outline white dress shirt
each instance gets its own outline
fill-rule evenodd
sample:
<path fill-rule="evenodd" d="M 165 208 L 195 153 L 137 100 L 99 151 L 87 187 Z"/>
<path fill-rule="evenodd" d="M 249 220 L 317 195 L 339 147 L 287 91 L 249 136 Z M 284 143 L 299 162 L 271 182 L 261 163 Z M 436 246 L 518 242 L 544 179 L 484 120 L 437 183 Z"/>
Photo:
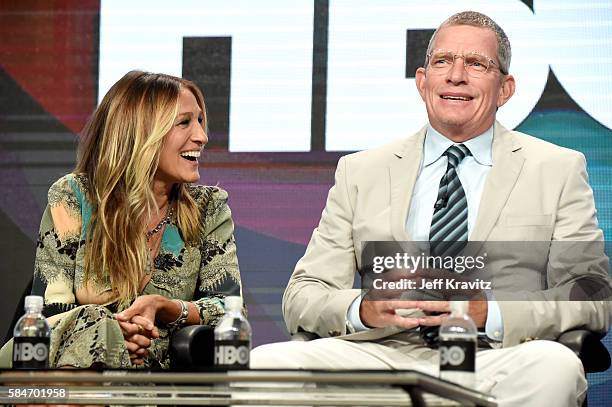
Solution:
<path fill-rule="evenodd" d="M 413 241 L 429 242 L 429 233 L 440 182 L 447 169 L 448 160 L 444 153 L 454 142 L 442 135 L 430 126 L 428 127 L 424 143 L 423 154 L 419 172 L 414 188 L 405 229 Z M 457 168 L 457 174 L 465 191 L 468 209 L 468 237 L 474 228 L 482 194 L 487 176 L 493 164 L 492 155 L 493 126 L 482 134 L 462 143 L 470 150 L 471 155 L 464 158 Z M 488 297 L 488 312 L 485 331 L 489 338 L 500 341 L 503 337 L 503 326 L 500 309 L 497 302 Z M 358 297 L 353 302 L 349 308 L 347 318 L 355 331 L 359 331 L 368 329 L 359 318 L 359 306 L 362 298 Z"/>

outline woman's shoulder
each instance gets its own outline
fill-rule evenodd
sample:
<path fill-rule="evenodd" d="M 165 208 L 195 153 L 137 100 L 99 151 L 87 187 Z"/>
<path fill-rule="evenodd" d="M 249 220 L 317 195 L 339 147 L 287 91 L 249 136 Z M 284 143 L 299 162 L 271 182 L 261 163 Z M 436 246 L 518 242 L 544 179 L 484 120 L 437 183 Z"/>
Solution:
<path fill-rule="evenodd" d="M 223 189 L 217 186 L 190 185 L 188 188 L 189 192 L 196 202 L 200 212 L 201 216 L 200 222 L 204 225 L 204 234 L 208 234 L 211 228 L 214 229 L 231 218 L 231 211 L 227 203 L 228 199 L 228 193 Z"/>
<path fill-rule="evenodd" d="M 187 189 L 190 194 L 200 208 L 206 207 L 212 204 L 213 205 L 224 204 L 228 201 L 228 196 L 227 192 L 223 189 L 217 186 L 193 185 L 188 185 Z"/>
<path fill-rule="evenodd" d="M 48 192 L 48 202 L 50 206 L 55 206 L 62 203 L 70 203 L 76 201 L 80 203 L 83 200 L 88 189 L 89 184 L 86 175 L 70 173 L 61 177 L 52 184 Z"/>

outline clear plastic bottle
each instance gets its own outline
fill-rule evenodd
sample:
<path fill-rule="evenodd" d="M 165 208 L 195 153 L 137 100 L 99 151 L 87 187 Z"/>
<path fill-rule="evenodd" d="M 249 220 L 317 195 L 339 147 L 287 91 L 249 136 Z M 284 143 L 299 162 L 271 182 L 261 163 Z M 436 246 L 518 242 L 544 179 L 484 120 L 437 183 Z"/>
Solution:
<path fill-rule="evenodd" d="M 440 327 L 439 334 L 440 368 L 440 378 L 451 381 L 466 387 L 471 388 L 475 388 L 475 360 L 477 344 L 477 329 L 473 321 L 468 314 L 469 301 L 450 301 L 451 312 L 450 316 L 443 321 Z"/>
<path fill-rule="evenodd" d="M 46 318 L 42 315 L 43 303 L 43 298 L 39 296 L 27 296 L 25 299 L 25 309 L 26 313 L 19 319 L 14 328 L 13 361 L 13 368 L 18 369 L 45 369 L 49 367 L 49 359 L 50 328 Z"/>
<path fill-rule="evenodd" d="M 225 314 L 217 326 L 214 331 L 215 341 L 215 366 L 221 369 L 249 369 L 249 363 L 252 331 L 249 323 L 242 313 L 242 297 L 236 296 L 229 296 L 225 298 Z"/>

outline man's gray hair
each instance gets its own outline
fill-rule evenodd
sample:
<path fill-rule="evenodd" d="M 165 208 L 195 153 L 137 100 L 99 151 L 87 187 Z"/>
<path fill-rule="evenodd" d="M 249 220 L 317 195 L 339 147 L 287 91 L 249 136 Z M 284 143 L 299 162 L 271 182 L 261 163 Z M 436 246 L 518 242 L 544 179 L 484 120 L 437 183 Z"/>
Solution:
<path fill-rule="evenodd" d="M 481 13 L 473 11 L 464 11 L 453 15 L 443 22 L 435 31 L 430 40 L 428 45 L 424 67 L 427 67 L 429 63 L 429 56 L 433 50 L 435 39 L 440 29 L 451 26 L 465 25 L 491 29 L 495 34 L 497 39 L 499 67 L 502 74 L 508 75 L 511 58 L 511 48 L 509 40 L 502 28 L 491 18 Z"/>

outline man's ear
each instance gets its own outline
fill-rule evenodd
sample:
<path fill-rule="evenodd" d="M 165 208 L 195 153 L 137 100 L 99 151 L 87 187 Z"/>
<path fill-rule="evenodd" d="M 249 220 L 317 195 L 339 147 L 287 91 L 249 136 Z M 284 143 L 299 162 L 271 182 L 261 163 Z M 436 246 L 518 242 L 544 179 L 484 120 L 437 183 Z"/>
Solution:
<path fill-rule="evenodd" d="M 502 84 L 497 101 L 497 106 L 498 108 L 504 105 L 513 95 L 515 91 L 516 86 L 514 77 L 509 74 L 504 76 Z"/>
<path fill-rule="evenodd" d="M 421 67 L 420 67 L 416 70 L 415 77 L 415 83 L 418 91 L 422 99 L 425 100 L 424 92 L 425 88 L 426 72 L 425 68 Z"/>

